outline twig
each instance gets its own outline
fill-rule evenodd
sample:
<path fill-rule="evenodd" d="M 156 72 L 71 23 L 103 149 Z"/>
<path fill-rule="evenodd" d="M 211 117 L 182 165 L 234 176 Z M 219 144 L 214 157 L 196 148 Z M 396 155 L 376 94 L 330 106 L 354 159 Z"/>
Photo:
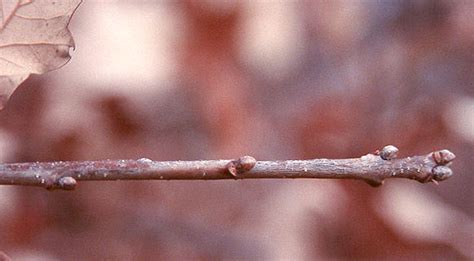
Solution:
<path fill-rule="evenodd" d="M 448 150 L 435 151 L 426 155 L 395 159 L 398 151 L 396 147 L 390 145 L 385 147 L 380 151 L 357 158 L 349 159 L 324 159 L 273 161 L 256 161 L 253 157 L 245 156 L 235 160 L 170 161 L 162 162 L 144 158 L 136 160 L 69 161 L 0 164 L 0 184 L 9 185 L 16 185 L 37 186 L 49 189 L 58 189 L 71 190 L 76 187 L 77 181 L 130 180 L 202 180 L 235 179 L 291 178 L 361 179 L 373 186 L 380 186 L 386 178 L 405 178 L 417 180 L 422 183 L 443 181 L 453 175 L 449 166 L 455 155 Z"/>

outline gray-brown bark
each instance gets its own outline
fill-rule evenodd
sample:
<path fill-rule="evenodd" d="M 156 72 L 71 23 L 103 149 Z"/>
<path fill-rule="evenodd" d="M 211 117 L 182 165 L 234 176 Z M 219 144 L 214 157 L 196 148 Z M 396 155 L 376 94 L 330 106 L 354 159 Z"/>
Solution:
<path fill-rule="evenodd" d="M 443 181 L 453 175 L 449 166 L 455 157 L 453 153 L 447 150 L 436 151 L 426 155 L 395 159 L 398 149 L 390 145 L 372 154 L 368 154 L 359 158 L 345 159 L 323 159 L 272 161 L 256 161 L 253 157 L 245 156 L 235 160 L 168 161 L 162 162 L 148 159 L 128 160 L 72 161 L 0 164 L 0 184 L 7 185 L 22 185 L 43 187 L 49 189 L 61 189 L 70 190 L 76 187 L 77 181 L 106 180 L 206 180 L 229 179 L 303 178 L 354 179 L 361 179 L 373 186 L 380 186 L 386 178 L 404 178 L 413 179 L 423 183 Z"/>

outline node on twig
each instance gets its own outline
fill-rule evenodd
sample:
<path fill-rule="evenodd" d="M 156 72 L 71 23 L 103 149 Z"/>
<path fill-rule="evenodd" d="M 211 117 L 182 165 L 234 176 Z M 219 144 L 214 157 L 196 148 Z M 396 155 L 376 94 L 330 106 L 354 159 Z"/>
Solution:
<path fill-rule="evenodd" d="M 237 176 L 251 170 L 255 165 L 256 163 L 256 159 L 250 156 L 244 156 L 242 157 L 241 157 L 237 160 L 233 160 L 228 163 L 226 167 L 228 171 L 233 177 L 237 178 Z"/>
<path fill-rule="evenodd" d="M 70 177 L 63 177 L 59 179 L 58 183 L 60 188 L 66 190 L 72 190 L 76 188 L 77 182 L 74 178 Z"/>
<path fill-rule="evenodd" d="M 392 145 L 386 145 L 379 153 L 381 158 L 385 160 L 391 160 L 396 158 L 398 154 L 399 150 L 398 148 Z"/>

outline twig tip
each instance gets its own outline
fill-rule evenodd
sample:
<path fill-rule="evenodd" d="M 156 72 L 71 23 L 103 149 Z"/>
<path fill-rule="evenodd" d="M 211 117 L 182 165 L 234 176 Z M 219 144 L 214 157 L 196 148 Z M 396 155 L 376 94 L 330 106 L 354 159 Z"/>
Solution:
<path fill-rule="evenodd" d="M 442 181 L 447 179 L 453 175 L 453 173 L 451 169 L 449 167 L 441 165 L 437 165 L 439 166 L 435 166 L 432 170 L 433 177 L 432 180 L 438 181 Z"/>
<path fill-rule="evenodd" d="M 440 165 L 446 165 L 455 159 L 455 154 L 450 151 L 446 149 L 444 149 L 442 150 L 436 151 L 432 153 L 433 158 L 436 163 Z"/>

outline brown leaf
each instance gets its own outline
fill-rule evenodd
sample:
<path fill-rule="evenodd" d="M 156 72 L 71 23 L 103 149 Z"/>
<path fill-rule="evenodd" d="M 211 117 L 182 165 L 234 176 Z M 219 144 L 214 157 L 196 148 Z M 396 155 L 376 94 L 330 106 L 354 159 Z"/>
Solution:
<path fill-rule="evenodd" d="M 41 74 L 59 68 L 70 60 L 69 49 L 75 45 L 68 27 L 71 16 L 82 0 L 70 0 L 66 1 L 48 0 L 0 0 L 0 110 L 4 107 L 5 103 L 16 88 L 31 74 Z"/>

